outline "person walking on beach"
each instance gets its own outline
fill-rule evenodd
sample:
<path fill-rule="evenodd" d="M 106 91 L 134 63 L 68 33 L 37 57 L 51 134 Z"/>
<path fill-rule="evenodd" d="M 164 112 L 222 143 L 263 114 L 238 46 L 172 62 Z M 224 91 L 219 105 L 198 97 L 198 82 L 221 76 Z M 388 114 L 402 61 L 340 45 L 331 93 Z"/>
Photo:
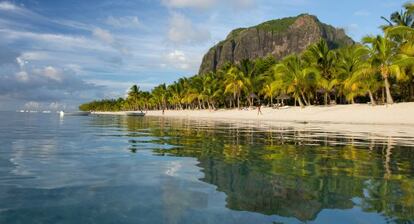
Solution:
<path fill-rule="evenodd" d="M 260 115 L 258 114 L 262 115 L 261 106 L 261 104 L 259 104 L 257 108 L 258 108 L 258 112 L 257 115 Z"/>

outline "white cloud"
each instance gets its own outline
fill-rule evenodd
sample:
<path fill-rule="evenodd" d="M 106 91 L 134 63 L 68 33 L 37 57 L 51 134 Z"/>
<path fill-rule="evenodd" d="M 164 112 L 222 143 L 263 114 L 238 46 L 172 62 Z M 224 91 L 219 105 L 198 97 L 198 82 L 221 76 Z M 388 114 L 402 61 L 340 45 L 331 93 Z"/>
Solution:
<path fill-rule="evenodd" d="M 110 16 L 105 20 L 106 24 L 116 28 L 139 28 L 141 25 L 141 23 L 138 17 L 137 16 L 133 16 L 117 17 Z"/>
<path fill-rule="evenodd" d="M 126 97 L 126 96 L 130 89 L 132 85 L 136 84 L 137 85 L 143 90 L 149 90 L 156 86 L 158 84 L 153 83 L 143 82 L 133 83 L 135 82 L 118 81 L 101 79 L 91 79 L 86 81 L 89 83 L 97 86 L 101 86 L 107 88 L 105 92 L 103 97 L 106 98 L 111 98 Z M 111 89 L 113 90 L 109 90 L 109 88 Z"/>
<path fill-rule="evenodd" d="M 41 107 L 40 106 L 39 102 L 32 101 L 28 101 L 30 102 L 25 103 L 24 108 L 26 109 L 33 110 L 37 110 Z"/>
<path fill-rule="evenodd" d="M 27 102 L 31 101 L 42 102 L 56 102 L 64 100 L 80 101 L 85 98 L 81 96 L 87 93 L 87 97 L 89 100 L 91 95 L 100 93 L 101 87 L 88 83 L 81 79 L 74 73 L 70 71 L 51 66 L 47 66 L 45 67 L 37 67 L 30 69 L 21 68 L 13 73 L 10 73 L 0 70 L 0 98 L 5 99 L 13 99 L 17 101 L 23 101 Z"/>
<path fill-rule="evenodd" d="M 0 29 L 0 33 L 2 36 L 3 40 L 13 41 L 20 40 L 30 40 L 31 42 L 36 41 L 41 41 L 47 44 L 49 47 L 51 44 L 62 47 L 69 46 L 72 48 L 75 46 L 88 48 L 97 47 L 93 42 L 81 36 L 75 36 L 58 34 L 44 33 L 38 33 L 26 31 L 21 31 L 5 29 Z"/>
<path fill-rule="evenodd" d="M 19 58 L 27 62 L 28 61 L 34 61 L 45 60 L 49 59 L 49 57 L 47 53 L 39 51 L 29 51 L 27 52 L 23 52 Z"/>
<path fill-rule="evenodd" d="M 173 67 L 184 70 L 186 70 L 190 69 L 191 65 L 191 61 L 189 60 L 184 52 L 179 50 L 175 50 L 171 52 L 166 56 L 166 57 L 168 64 L 172 66 Z M 160 65 L 163 67 L 167 66 L 163 63 L 163 64 Z"/>
<path fill-rule="evenodd" d="M 176 51 L 171 52 L 168 54 L 168 58 L 178 62 L 185 62 L 187 60 L 185 56 L 184 52 L 178 50 L 174 50 Z"/>
<path fill-rule="evenodd" d="M 77 74 L 82 74 L 84 72 L 82 66 L 81 66 L 77 64 L 66 64 L 64 70 L 67 70 L 75 72 Z"/>
<path fill-rule="evenodd" d="M 106 30 L 99 28 L 95 28 L 93 31 L 93 36 L 94 36 L 100 40 L 105 43 L 110 44 L 114 43 L 114 38 L 110 32 Z"/>
<path fill-rule="evenodd" d="M 130 55 L 130 51 L 118 40 L 112 35 L 112 33 L 107 30 L 99 28 L 95 28 L 92 33 L 94 37 L 95 37 L 100 40 L 100 41 L 109 45 L 121 53 L 121 54 L 129 56 Z"/>
<path fill-rule="evenodd" d="M 66 108 L 66 104 L 65 103 L 53 102 L 49 104 L 48 107 L 50 109 L 56 111 L 60 110 L 64 110 Z"/>
<path fill-rule="evenodd" d="M 218 1 L 216 0 L 162 0 L 162 3 L 167 6 L 169 7 L 178 8 L 198 8 L 202 9 L 211 7 L 213 5 Z"/>
<path fill-rule="evenodd" d="M 2 2 L 0 2 L 0 10 L 10 11 L 14 11 L 19 9 L 20 8 L 15 5 L 9 2 L 5 1 Z"/>
<path fill-rule="evenodd" d="M 38 72 L 42 75 L 50 79 L 60 82 L 62 81 L 62 71 L 59 70 L 51 66 L 48 66 L 44 68 L 41 70 L 36 71 Z"/>
<path fill-rule="evenodd" d="M 27 82 L 29 80 L 29 76 L 28 76 L 27 72 L 23 71 L 19 71 L 21 72 L 16 73 L 16 79 L 21 82 Z"/>
<path fill-rule="evenodd" d="M 194 25 L 191 21 L 183 15 L 178 13 L 173 13 L 170 19 L 170 25 L 168 33 L 168 39 L 174 43 L 178 44 L 195 43 L 203 43 L 208 41 L 211 37 L 210 31 L 203 27 Z"/>

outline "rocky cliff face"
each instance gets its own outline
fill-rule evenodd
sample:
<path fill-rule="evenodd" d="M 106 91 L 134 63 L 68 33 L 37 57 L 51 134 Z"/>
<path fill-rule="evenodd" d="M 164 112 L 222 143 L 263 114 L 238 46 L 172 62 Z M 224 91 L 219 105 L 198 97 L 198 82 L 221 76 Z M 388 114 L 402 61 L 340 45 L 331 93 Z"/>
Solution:
<path fill-rule="evenodd" d="M 225 40 L 220 42 L 209 50 L 207 54 L 203 57 L 202 63 L 198 72 L 201 74 L 211 71 L 215 71 L 227 62 L 237 63 L 243 59 L 254 59 L 267 56 L 270 54 L 279 59 L 293 53 L 300 53 L 310 45 L 318 41 L 322 38 L 326 40 L 331 48 L 336 48 L 354 43 L 352 39 L 345 34 L 344 30 L 335 28 L 329 25 L 320 22 L 317 17 L 308 14 L 304 14 L 296 17 L 292 17 L 269 21 L 250 28 L 241 28 L 231 31 Z"/>

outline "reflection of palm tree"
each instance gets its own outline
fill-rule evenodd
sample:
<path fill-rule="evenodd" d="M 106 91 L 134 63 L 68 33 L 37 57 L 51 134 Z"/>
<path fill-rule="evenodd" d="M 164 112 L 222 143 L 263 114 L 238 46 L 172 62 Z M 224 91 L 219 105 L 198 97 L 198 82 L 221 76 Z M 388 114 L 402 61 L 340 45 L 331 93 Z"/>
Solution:
<path fill-rule="evenodd" d="M 216 122 L 205 122 L 159 118 L 150 118 L 138 119 L 127 117 L 111 118 L 99 117 L 91 122 L 102 127 L 114 128 L 114 118 L 116 126 L 128 133 L 128 137 L 138 137 L 143 130 L 155 137 L 151 142 L 154 146 L 161 145 L 179 146 L 168 149 L 158 149 L 154 152 L 165 155 L 196 158 L 201 171 L 204 175 L 202 181 L 218 186 L 216 190 L 226 193 L 226 207 L 234 210 L 249 211 L 270 215 L 278 215 L 286 217 L 294 217 L 302 221 L 314 220 L 322 209 L 348 209 L 358 206 L 365 212 L 375 212 L 403 223 L 414 219 L 414 182 L 410 171 L 414 169 L 412 162 L 414 155 L 408 150 L 394 146 L 390 140 L 381 151 L 374 139 L 370 144 L 371 150 L 365 150 L 365 147 L 354 147 L 358 142 L 358 136 L 351 140 L 340 140 L 345 146 L 322 146 L 334 140 L 338 142 L 336 135 L 325 135 L 317 138 L 320 142 L 309 136 L 309 132 L 299 129 L 270 129 L 269 133 L 252 128 L 243 128 L 233 123 L 231 126 Z M 180 206 L 180 201 L 175 199 L 190 196 L 186 192 L 178 191 L 179 197 L 169 198 L 171 207 Z M 177 193 L 177 189 L 168 186 L 165 193 Z M 131 139 L 130 145 L 139 146 L 140 139 Z M 302 146 L 294 145 L 301 141 Z M 397 158 L 405 158 L 395 162 Z M 355 198 L 360 202 L 356 205 Z"/>

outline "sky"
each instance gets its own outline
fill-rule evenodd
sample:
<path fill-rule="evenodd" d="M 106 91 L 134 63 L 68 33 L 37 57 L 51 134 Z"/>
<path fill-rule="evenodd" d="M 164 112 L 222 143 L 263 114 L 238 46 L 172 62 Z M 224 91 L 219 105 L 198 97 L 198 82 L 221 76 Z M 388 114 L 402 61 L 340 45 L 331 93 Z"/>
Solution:
<path fill-rule="evenodd" d="M 347 34 L 357 41 L 366 35 L 375 35 L 380 33 L 379 26 L 384 24 L 381 16 L 389 17 L 392 12 L 399 10 L 406 1 L 394 0 L 343 0 L 339 1 L 325 0 L 94 0 L 12 0 L 6 1 L 0 0 L 0 110 L 30 109 L 35 110 L 74 110 L 81 103 L 95 99 L 124 97 L 128 89 L 135 83 L 143 90 L 150 90 L 155 86 L 162 83 L 170 83 L 181 77 L 197 74 L 203 56 L 209 48 L 226 37 L 229 32 L 235 28 L 252 26 L 268 20 L 307 13 L 315 15 L 323 22 L 345 30 Z"/>

